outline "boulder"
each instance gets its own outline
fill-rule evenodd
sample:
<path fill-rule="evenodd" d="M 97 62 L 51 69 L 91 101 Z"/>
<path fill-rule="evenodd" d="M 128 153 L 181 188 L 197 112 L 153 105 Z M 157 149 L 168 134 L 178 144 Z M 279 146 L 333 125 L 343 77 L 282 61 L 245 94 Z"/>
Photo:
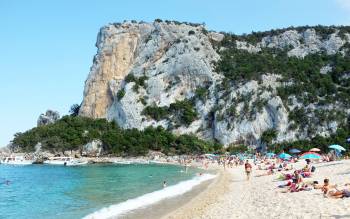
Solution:
<path fill-rule="evenodd" d="M 37 122 L 37 126 L 41 126 L 55 123 L 56 121 L 60 119 L 60 114 L 56 111 L 51 110 L 47 110 L 45 114 L 41 114 L 38 119 Z"/>
<path fill-rule="evenodd" d="M 96 157 L 101 155 L 103 149 L 102 146 L 102 141 L 97 139 L 90 142 L 83 146 L 82 155 L 85 156 L 92 157 Z"/>

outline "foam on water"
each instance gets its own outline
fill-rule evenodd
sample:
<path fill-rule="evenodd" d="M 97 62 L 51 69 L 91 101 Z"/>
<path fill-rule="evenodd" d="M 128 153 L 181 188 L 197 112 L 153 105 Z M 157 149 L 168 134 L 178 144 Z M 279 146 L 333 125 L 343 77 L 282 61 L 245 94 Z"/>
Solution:
<path fill-rule="evenodd" d="M 84 219 L 106 219 L 112 217 L 117 217 L 122 215 L 133 210 L 145 207 L 156 203 L 164 199 L 173 197 L 184 194 L 184 193 L 188 192 L 196 186 L 200 184 L 205 181 L 215 178 L 217 176 L 210 174 L 202 174 L 204 175 L 194 177 L 194 178 L 179 183 L 175 185 L 164 188 L 164 189 L 149 193 L 136 198 L 127 200 L 127 201 L 104 208 L 97 211 L 84 217 Z"/>

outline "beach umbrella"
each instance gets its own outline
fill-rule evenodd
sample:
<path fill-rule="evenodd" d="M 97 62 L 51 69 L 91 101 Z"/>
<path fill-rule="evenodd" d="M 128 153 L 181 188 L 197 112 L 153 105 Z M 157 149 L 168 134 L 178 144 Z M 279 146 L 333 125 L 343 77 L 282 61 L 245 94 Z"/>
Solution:
<path fill-rule="evenodd" d="M 281 153 L 279 156 L 279 158 L 286 160 L 291 158 L 292 156 L 286 153 Z"/>
<path fill-rule="evenodd" d="M 317 148 L 313 148 L 308 151 L 312 152 L 320 152 L 321 150 Z"/>
<path fill-rule="evenodd" d="M 302 152 L 298 149 L 292 148 L 294 149 L 290 149 L 289 152 L 293 154 L 296 154 Z"/>
<path fill-rule="evenodd" d="M 333 144 L 334 145 L 330 145 L 329 148 L 334 149 L 339 151 L 343 151 L 347 150 L 343 147 L 339 145 Z"/>
<path fill-rule="evenodd" d="M 321 157 L 321 155 L 317 153 L 313 152 L 305 152 L 307 153 L 303 153 L 302 156 L 301 154 L 299 158 L 302 159 L 320 159 Z"/>

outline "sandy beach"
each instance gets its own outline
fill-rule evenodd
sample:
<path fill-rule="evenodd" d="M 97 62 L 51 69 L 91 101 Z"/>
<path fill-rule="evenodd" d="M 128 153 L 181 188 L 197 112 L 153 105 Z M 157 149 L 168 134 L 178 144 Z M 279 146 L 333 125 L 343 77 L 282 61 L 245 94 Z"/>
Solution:
<path fill-rule="evenodd" d="M 260 219 L 269 218 L 350 218 L 350 198 L 335 199 L 331 198 L 325 198 L 320 190 L 303 191 L 292 193 L 281 193 L 284 190 L 276 187 L 283 182 L 277 180 L 279 173 L 267 176 L 258 176 L 267 171 L 254 168 L 253 176 L 250 181 L 246 181 L 243 166 L 221 170 L 218 176 L 205 190 L 183 206 L 163 217 L 168 219 L 201 218 L 262 218 Z M 350 183 L 350 160 L 342 160 L 333 162 L 313 164 L 317 169 L 311 178 L 305 178 L 303 182 L 311 182 L 316 180 L 322 183 L 324 178 L 329 178 L 332 185 L 336 184 L 340 187 L 346 183 Z M 296 169 L 301 168 L 306 164 L 303 160 L 295 164 Z"/>

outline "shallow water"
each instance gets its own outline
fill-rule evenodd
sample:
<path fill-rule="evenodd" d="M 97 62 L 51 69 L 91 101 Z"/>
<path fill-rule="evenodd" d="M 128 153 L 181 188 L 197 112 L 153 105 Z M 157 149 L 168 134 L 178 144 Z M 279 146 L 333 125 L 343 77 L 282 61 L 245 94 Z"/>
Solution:
<path fill-rule="evenodd" d="M 192 178 L 199 171 L 196 169 L 189 169 L 188 173 L 184 173 L 181 167 L 172 165 L 155 165 L 92 165 L 76 167 L 53 166 L 47 165 L 12 166 L 0 165 L 0 218 L 76 218 L 80 218 L 107 206 L 125 201 L 163 188 L 163 181 L 166 180 L 168 185 L 174 185 L 181 181 Z"/>

